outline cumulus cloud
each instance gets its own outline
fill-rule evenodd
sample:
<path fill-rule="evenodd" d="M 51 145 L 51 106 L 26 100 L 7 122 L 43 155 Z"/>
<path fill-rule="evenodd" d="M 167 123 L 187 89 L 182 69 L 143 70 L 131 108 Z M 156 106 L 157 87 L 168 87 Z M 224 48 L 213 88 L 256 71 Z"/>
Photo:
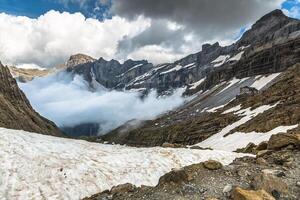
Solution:
<path fill-rule="evenodd" d="M 149 26 L 149 20 L 140 17 L 133 21 L 129 21 L 123 18 L 116 16 L 111 19 L 107 19 L 102 22 L 96 19 L 86 18 L 80 13 L 71 14 L 66 12 L 61 13 L 54 11 L 50 11 L 36 19 L 26 17 L 14 16 L 2 13 L 0 15 L 0 58 L 3 62 L 9 64 L 20 64 L 33 63 L 41 66 L 50 67 L 63 63 L 71 55 L 77 53 L 84 53 L 97 58 L 102 57 L 109 59 L 114 58 L 118 47 L 118 42 L 126 36 L 134 36 L 142 31 Z"/>
<path fill-rule="evenodd" d="M 143 59 L 150 60 L 154 63 L 156 64 L 163 63 L 169 63 L 175 60 L 177 60 L 185 56 L 185 54 L 181 53 L 177 53 L 173 51 L 173 49 L 165 47 L 165 48 L 161 46 L 157 45 L 148 45 L 140 48 L 138 48 L 134 50 L 127 55 L 127 58 L 135 60 L 139 60 Z"/>
<path fill-rule="evenodd" d="M 202 44 L 208 42 L 213 43 L 217 41 L 224 45 L 232 43 L 240 34 L 241 28 L 247 27 L 261 16 L 274 9 L 279 8 L 283 0 L 184 0 L 112 0 L 55 0 L 67 6 L 76 3 L 87 16 L 106 14 L 110 6 L 109 14 L 112 18 L 101 20 L 86 18 L 82 13 L 61 13 L 54 11 L 50 11 L 36 19 L 12 16 L 4 13 L 0 14 L 0 60 L 7 64 L 29 64 L 33 63 L 45 67 L 52 67 L 65 61 L 71 54 L 82 53 L 87 54 L 96 58 L 103 57 L 107 59 L 113 59 L 124 60 L 130 58 L 147 59 L 153 63 L 171 62 L 176 59 L 201 50 Z M 290 16 L 298 15 L 297 7 L 289 12 Z M 87 15 L 85 10 L 91 10 L 92 15 Z"/>
<path fill-rule="evenodd" d="M 132 119 L 137 119 L 141 120 L 152 119 L 158 115 L 174 108 L 182 104 L 185 99 L 181 97 L 183 89 L 177 90 L 172 96 L 166 97 L 158 97 L 154 91 L 145 98 L 141 100 L 139 92 L 130 92 L 110 91 L 102 88 L 96 92 L 90 92 L 88 89 L 88 84 L 84 81 L 82 77 L 77 75 L 74 77 L 69 74 L 63 73 L 59 73 L 47 77 L 34 79 L 33 81 L 26 83 L 19 83 L 20 88 L 23 90 L 33 106 L 40 114 L 53 121 L 59 126 L 72 126 L 84 123 L 97 123 L 101 124 L 102 129 L 100 133 L 104 133 Z"/>

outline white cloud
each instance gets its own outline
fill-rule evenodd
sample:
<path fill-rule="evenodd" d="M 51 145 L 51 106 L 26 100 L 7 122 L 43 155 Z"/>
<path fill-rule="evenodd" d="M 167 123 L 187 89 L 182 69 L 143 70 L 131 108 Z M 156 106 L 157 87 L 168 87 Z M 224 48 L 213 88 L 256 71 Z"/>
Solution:
<path fill-rule="evenodd" d="M 185 99 L 181 97 L 183 89 L 178 90 L 171 96 L 158 98 L 155 92 L 150 93 L 147 97 L 142 100 L 138 92 L 131 92 L 109 91 L 104 89 L 100 89 L 96 92 L 90 92 L 88 89 L 88 84 L 79 76 L 71 77 L 69 74 L 61 73 L 47 77 L 34 79 L 33 81 L 26 83 L 19 83 L 20 87 L 25 93 L 33 107 L 42 115 L 51 120 L 60 126 L 72 126 L 84 123 L 100 123 L 102 128 L 104 129 L 103 132 L 113 129 L 131 119 L 153 119 L 158 115 L 168 110 L 170 110 L 182 104 Z"/>
<path fill-rule="evenodd" d="M 32 69 L 45 70 L 45 68 L 43 68 L 37 65 L 32 63 L 27 63 L 29 64 L 21 64 L 16 66 L 17 68 L 26 69 Z"/>
<path fill-rule="evenodd" d="M 300 1 L 298 4 L 292 7 L 288 10 L 287 9 L 283 9 L 283 12 L 288 16 L 294 18 L 300 18 Z"/>
<path fill-rule="evenodd" d="M 50 11 L 36 19 L 32 19 L 27 17 L 14 16 L 3 13 L 0 14 L 0 59 L 7 64 L 17 64 L 34 63 L 41 66 L 51 67 L 54 65 L 62 63 L 72 54 L 79 53 L 84 53 L 97 58 L 102 57 L 109 59 L 113 58 L 117 50 L 117 44 L 124 36 L 134 36 L 148 27 L 150 22 L 142 17 L 130 22 L 123 18 L 116 16 L 111 19 L 107 19 L 102 22 L 95 19 L 86 18 L 80 13 L 71 14 L 66 12 L 61 13 L 54 11 Z"/>
<path fill-rule="evenodd" d="M 181 58 L 185 56 L 185 54 L 180 54 L 176 53 L 175 54 L 173 50 L 169 48 L 165 48 L 161 46 L 155 45 L 147 45 L 149 46 L 144 46 L 132 52 L 128 55 L 128 58 L 135 60 L 142 60 L 140 59 L 152 60 L 150 61 L 156 64 L 172 62 L 173 61 Z"/>

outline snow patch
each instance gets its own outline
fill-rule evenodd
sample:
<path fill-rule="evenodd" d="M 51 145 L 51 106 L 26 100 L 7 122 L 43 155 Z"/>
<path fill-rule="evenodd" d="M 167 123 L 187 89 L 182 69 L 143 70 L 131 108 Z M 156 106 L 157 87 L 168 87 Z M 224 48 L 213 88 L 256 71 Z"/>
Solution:
<path fill-rule="evenodd" d="M 297 128 L 298 125 L 293 125 L 291 126 L 279 126 L 268 132 L 264 133 L 255 132 L 255 131 L 247 133 L 240 132 L 236 132 L 227 136 L 222 138 L 223 139 L 219 142 L 222 143 L 216 148 L 215 149 L 230 151 L 234 151 L 240 148 L 244 148 L 245 147 L 251 142 L 257 145 L 262 142 L 264 141 L 268 141 L 272 135 L 280 133 L 285 133 L 289 130 L 296 128 Z"/>
<path fill-rule="evenodd" d="M 199 85 L 205 81 L 205 78 L 204 78 L 202 79 L 201 79 L 198 81 L 191 84 L 190 83 L 191 87 L 188 89 L 196 89 Z"/>
<path fill-rule="evenodd" d="M 262 75 L 256 76 L 255 80 L 256 78 L 255 82 L 249 87 L 257 88 L 255 89 L 260 90 L 263 88 L 269 83 L 273 80 L 282 73 L 276 73 L 266 76 L 260 76 Z"/>
<path fill-rule="evenodd" d="M 242 51 L 243 50 L 248 48 L 252 45 L 247 45 L 249 46 L 241 46 L 238 50 Z"/>
<path fill-rule="evenodd" d="M 180 65 L 176 65 L 175 67 L 168 70 L 160 73 L 161 74 L 166 74 L 174 71 L 178 71 L 182 69 L 183 67 Z"/>
<path fill-rule="evenodd" d="M 183 66 L 183 68 L 187 68 L 195 66 L 195 63 L 190 63 L 190 64 Z"/>
<path fill-rule="evenodd" d="M 125 72 L 115 77 L 122 77 L 123 76 L 130 71 L 132 71 L 132 70 L 144 65 L 143 63 L 141 64 L 136 65 L 129 69 Z"/>
<path fill-rule="evenodd" d="M 248 144 L 249 142 L 253 142 L 252 139 L 253 137 L 247 134 L 254 134 L 252 133 L 239 133 L 237 134 L 241 137 L 236 137 L 234 133 L 228 136 L 224 137 L 224 136 L 232 130 L 249 121 L 253 118 L 262 113 L 272 108 L 276 107 L 278 103 L 277 103 L 273 105 L 264 105 L 257 108 L 253 110 L 250 109 L 252 108 L 247 108 L 234 113 L 239 116 L 243 116 L 241 119 L 223 128 L 220 132 L 199 143 L 195 145 L 198 146 L 205 148 L 209 148 L 216 149 L 220 150 L 233 151 L 239 148 L 245 147 L 244 144 Z M 259 138 L 254 142 L 260 142 L 264 141 L 265 137 L 260 137 L 260 140 Z M 241 136 L 246 135 L 245 138 Z M 257 136 L 256 134 L 253 135 Z"/>
<path fill-rule="evenodd" d="M 215 107 L 204 111 L 209 112 L 213 113 L 218 111 L 217 110 L 224 107 L 226 105 L 222 105 Z"/>
<path fill-rule="evenodd" d="M 230 55 L 220 55 L 220 56 L 211 62 L 214 66 L 214 67 L 218 67 L 224 64 L 229 57 L 230 59 Z"/>
<path fill-rule="evenodd" d="M 219 92 L 217 93 L 219 94 L 223 92 L 231 87 L 236 84 L 244 81 L 248 79 L 248 76 L 247 78 L 239 79 L 238 79 L 234 77 L 232 80 L 230 80 L 228 85 Z"/>
<path fill-rule="evenodd" d="M 243 51 L 239 53 L 233 57 L 228 60 L 229 61 L 239 61 L 244 53 L 244 51 Z"/>
<path fill-rule="evenodd" d="M 241 109 L 241 105 L 242 104 L 238 105 L 227 110 L 222 113 L 223 114 L 227 114 L 233 112 L 239 111 Z"/>
<path fill-rule="evenodd" d="M 0 128 L 0 194 L 0 199 L 80 199 L 108 189 L 119 184 L 130 183 L 134 184 L 138 186 L 143 185 L 155 186 L 162 175 L 168 172 L 173 168 L 178 168 L 212 159 L 219 161 L 225 165 L 229 164 L 236 158 L 246 155 L 216 150 L 199 150 L 183 149 L 161 148 L 157 147 L 151 148 L 138 148 L 115 145 L 108 145 L 89 142 L 85 141 L 60 138 L 22 131 Z"/>

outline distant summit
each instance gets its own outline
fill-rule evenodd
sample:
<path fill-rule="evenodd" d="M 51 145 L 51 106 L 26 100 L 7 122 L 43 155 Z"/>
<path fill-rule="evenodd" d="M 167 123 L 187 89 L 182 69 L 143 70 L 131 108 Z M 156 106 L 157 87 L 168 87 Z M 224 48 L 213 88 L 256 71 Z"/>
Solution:
<path fill-rule="evenodd" d="M 291 33 L 299 30 L 300 29 L 300 25 L 299 20 L 287 17 L 282 11 L 282 10 L 277 9 L 260 18 L 255 24 L 253 24 L 250 30 L 246 31 L 240 40 L 239 43 L 245 45 L 251 44 L 264 43 L 284 37 L 286 37 Z"/>
<path fill-rule="evenodd" d="M 92 62 L 96 60 L 97 59 L 95 59 L 90 56 L 83 54 L 74 54 L 76 55 L 71 55 L 69 59 L 66 63 L 66 67 L 71 67 L 81 64 Z"/>

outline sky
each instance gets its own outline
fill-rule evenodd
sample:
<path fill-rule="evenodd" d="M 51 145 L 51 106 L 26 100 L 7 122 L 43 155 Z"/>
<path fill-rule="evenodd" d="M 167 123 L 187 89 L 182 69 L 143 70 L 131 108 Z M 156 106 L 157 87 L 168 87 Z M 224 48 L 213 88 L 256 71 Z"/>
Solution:
<path fill-rule="evenodd" d="M 184 0 L 85 0 L 0 0 L 0 59 L 3 64 L 14 65 L 32 65 L 50 68 L 65 62 L 71 54 L 82 53 L 87 54 L 96 58 L 115 59 L 122 61 L 129 59 L 146 59 L 155 64 L 174 61 L 192 53 L 200 51 L 203 43 L 211 43 L 219 41 L 221 45 L 227 45 L 232 43 L 257 20 L 265 14 L 275 9 L 282 9 L 289 17 L 300 18 L 300 0 Z"/>

